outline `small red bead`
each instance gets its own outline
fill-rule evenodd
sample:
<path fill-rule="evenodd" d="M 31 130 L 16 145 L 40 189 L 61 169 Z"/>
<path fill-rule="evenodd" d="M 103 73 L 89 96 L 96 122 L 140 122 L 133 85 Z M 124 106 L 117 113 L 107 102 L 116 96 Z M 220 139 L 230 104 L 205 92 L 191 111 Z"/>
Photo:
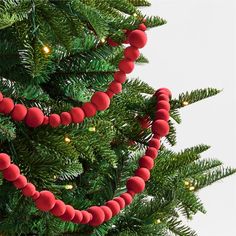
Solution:
<path fill-rule="evenodd" d="M 153 159 L 149 156 L 144 156 L 140 158 L 139 162 L 139 166 L 144 168 L 148 168 L 146 169 L 150 170 L 154 167 L 154 163 Z"/>
<path fill-rule="evenodd" d="M 51 214 L 55 215 L 56 216 L 62 216 L 64 214 L 66 210 L 66 206 L 64 202 L 60 200 L 56 200 L 55 203 L 54 207 L 50 210 Z"/>
<path fill-rule="evenodd" d="M 83 122 L 83 121 L 85 117 L 84 111 L 79 107 L 73 107 L 70 111 L 70 112 L 72 119 L 73 123 L 77 123 L 75 124 L 79 123 Z"/>
<path fill-rule="evenodd" d="M 73 219 L 72 218 L 72 222 L 78 224 L 82 221 L 83 217 L 82 213 L 80 212 L 82 211 L 76 210 L 75 211 L 75 215 Z"/>
<path fill-rule="evenodd" d="M 49 118 L 46 116 L 44 116 L 43 125 L 48 125 L 49 122 Z"/>
<path fill-rule="evenodd" d="M 12 99 L 7 97 L 5 97 L 5 99 L 4 97 L 0 103 L 0 113 L 7 114 L 9 114 L 14 108 L 14 103 Z"/>
<path fill-rule="evenodd" d="M 25 176 L 21 175 L 13 182 L 14 186 L 18 189 L 21 189 L 25 187 L 27 184 L 27 180 Z"/>
<path fill-rule="evenodd" d="M 157 106 L 156 104 L 157 110 L 164 109 L 168 111 L 169 112 L 170 110 L 170 106 L 169 102 L 162 100 L 158 102 L 157 101 Z"/>
<path fill-rule="evenodd" d="M 133 71 L 134 67 L 134 62 L 130 60 L 126 59 L 124 59 L 120 61 L 119 65 L 118 65 L 120 70 L 127 74 L 131 73 Z"/>
<path fill-rule="evenodd" d="M 169 100 L 170 100 L 168 95 L 166 94 L 160 94 L 157 98 L 158 102 L 159 101 L 163 100 L 169 102 Z"/>
<path fill-rule="evenodd" d="M 114 81 L 112 81 L 109 86 L 109 90 L 113 92 L 115 94 L 117 94 L 121 92 L 122 90 L 122 84 L 118 82 Z"/>
<path fill-rule="evenodd" d="M 32 198 L 34 201 L 38 199 L 40 195 L 40 194 L 37 190 L 34 195 L 33 194 Z"/>
<path fill-rule="evenodd" d="M 49 123 L 51 127 L 55 128 L 59 126 L 60 126 L 61 122 L 61 119 L 59 115 L 57 114 L 51 114 L 49 117 Z"/>
<path fill-rule="evenodd" d="M 126 206 L 132 203 L 133 199 L 133 197 L 128 193 L 124 193 L 119 196 L 122 197 L 124 199 Z"/>
<path fill-rule="evenodd" d="M 83 216 L 82 221 L 79 223 L 84 224 L 90 223 L 88 222 L 92 220 L 92 215 L 87 211 L 81 211 L 81 212 Z"/>
<path fill-rule="evenodd" d="M 106 93 L 109 97 L 109 98 L 113 98 L 115 94 L 111 91 L 109 90 L 107 90 Z"/>
<path fill-rule="evenodd" d="M 139 25 L 138 29 L 144 31 L 148 30 L 147 29 L 147 26 L 146 28 L 145 23 L 144 25 L 143 23 Z"/>
<path fill-rule="evenodd" d="M 167 110 L 163 109 L 159 109 L 155 114 L 155 119 L 159 120 L 163 120 L 168 121 L 170 117 L 169 112 Z"/>
<path fill-rule="evenodd" d="M 112 212 L 113 217 L 114 216 L 117 215 L 120 211 L 120 206 L 118 202 L 113 200 L 109 200 L 111 201 L 106 202 L 106 206 L 110 208 Z"/>
<path fill-rule="evenodd" d="M 83 104 L 82 108 L 84 112 L 86 117 L 91 117 L 95 116 L 97 111 L 95 105 L 90 102 L 87 102 Z"/>
<path fill-rule="evenodd" d="M 128 47 L 124 50 L 124 54 L 125 58 L 129 59 L 127 60 L 135 61 L 140 57 L 140 53 L 138 48 L 131 46 L 129 47 Z"/>
<path fill-rule="evenodd" d="M 21 190 L 23 195 L 27 197 L 31 197 L 35 194 L 36 190 L 35 186 L 31 183 L 27 183 L 27 185 Z"/>
<path fill-rule="evenodd" d="M 40 196 L 36 199 L 35 203 L 37 208 L 42 211 L 49 211 L 54 207 L 56 200 L 55 201 L 55 196 L 49 191 L 48 191 L 45 190 L 40 192 Z"/>
<path fill-rule="evenodd" d="M 112 38 L 108 38 L 107 41 L 108 44 L 113 47 L 119 46 L 119 44 L 111 39 Z"/>
<path fill-rule="evenodd" d="M 33 108 L 29 108 L 26 116 L 25 119 L 26 124 L 30 127 L 35 128 L 43 124 L 44 120 L 44 115 L 41 109 L 40 109 L 36 107 L 31 107 Z"/>
<path fill-rule="evenodd" d="M 10 156 L 5 153 L 0 153 L 0 169 L 1 171 L 8 168 L 10 166 L 11 162 Z"/>
<path fill-rule="evenodd" d="M 105 222 L 111 219 L 112 217 L 112 212 L 110 208 L 106 206 L 101 206 L 102 211 L 103 210 L 105 217 L 104 222 Z"/>
<path fill-rule="evenodd" d="M 145 155 L 149 156 L 153 159 L 155 159 L 157 157 L 158 151 L 156 148 L 152 147 L 148 147 L 145 153 Z"/>
<path fill-rule="evenodd" d="M 126 80 L 126 73 L 125 73 L 121 71 L 118 71 L 114 73 L 114 80 L 120 83 L 124 83 Z"/>
<path fill-rule="evenodd" d="M 149 147 L 153 147 L 157 149 L 158 150 L 160 148 L 161 144 L 159 139 L 153 138 L 149 141 L 149 145 L 148 143 Z"/>
<path fill-rule="evenodd" d="M 68 205 L 66 205 L 66 209 L 64 214 L 58 217 L 62 220 L 65 221 L 70 221 L 74 218 L 75 214 L 75 210 L 72 206 Z"/>
<path fill-rule="evenodd" d="M 3 172 L 3 177 L 7 180 L 11 182 L 15 181 L 20 175 L 20 171 L 19 167 L 14 164 L 10 164 L 10 166 L 6 169 L 5 169 L 1 172 Z"/>
<path fill-rule="evenodd" d="M 0 91 L 0 103 L 3 99 L 3 95 Z"/>
<path fill-rule="evenodd" d="M 117 201 L 120 206 L 121 211 L 123 208 L 124 210 L 125 204 L 125 200 L 124 199 L 120 197 L 117 197 L 112 200 Z"/>
<path fill-rule="evenodd" d="M 72 120 L 71 114 L 68 112 L 62 112 L 60 115 L 61 120 L 61 124 L 66 126 L 70 124 L 71 124 Z"/>
<path fill-rule="evenodd" d="M 149 180 L 150 178 L 150 171 L 146 168 L 139 168 L 135 171 L 135 175 L 138 176 L 144 180 L 145 182 Z"/>

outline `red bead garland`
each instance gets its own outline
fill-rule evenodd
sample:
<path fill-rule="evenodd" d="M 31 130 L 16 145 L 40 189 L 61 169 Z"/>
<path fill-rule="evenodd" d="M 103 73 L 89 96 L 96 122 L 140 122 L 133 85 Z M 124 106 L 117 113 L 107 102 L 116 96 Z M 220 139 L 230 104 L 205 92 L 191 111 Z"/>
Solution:
<path fill-rule="evenodd" d="M 115 72 L 113 76 L 114 80 L 110 84 L 106 92 L 97 91 L 93 95 L 90 102 L 84 103 L 81 108 L 77 107 L 73 107 L 69 112 L 63 112 L 60 114 L 52 114 L 48 116 L 50 117 L 44 115 L 42 109 L 35 107 L 27 108 L 22 104 L 14 104 L 14 101 L 10 98 L 4 97 L 0 91 L 0 113 L 3 113 L 5 115 L 10 115 L 14 121 L 23 121 L 24 119 L 26 125 L 33 128 L 36 128 L 42 125 L 49 125 L 54 128 L 55 128 L 61 125 L 68 125 L 72 123 L 79 123 L 83 122 L 86 117 L 94 117 L 97 111 L 103 111 L 107 109 L 110 105 L 110 98 L 122 91 L 122 85 L 126 80 L 126 75 L 132 72 L 134 68 L 134 62 L 139 58 L 140 54 L 139 48 L 143 48 L 146 44 L 147 40 L 146 32 L 145 34 L 146 27 L 144 23 L 139 25 L 138 29 L 132 31 L 128 30 L 126 31 L 127 39 L 124 43 L 131 44 L 124 51 L 124 58 L 118 63 L 119 71 Z M 118 46 L 119 44 L 110 39 L 106 40 L 110 46 Z M 159 92 L 164 91 L 167 95 L 169 92 L 163 88 Z"/>

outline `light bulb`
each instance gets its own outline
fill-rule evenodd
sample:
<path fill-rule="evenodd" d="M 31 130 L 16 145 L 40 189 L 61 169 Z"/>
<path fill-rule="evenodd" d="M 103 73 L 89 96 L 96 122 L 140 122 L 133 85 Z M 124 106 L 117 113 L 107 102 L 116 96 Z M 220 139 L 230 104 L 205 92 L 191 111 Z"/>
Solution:
<path fill-rule="evenodd" d="M 71 141 L 71 139 L 70 138 L 66 136 L 64 140 L 66 143 L 70 143 Z"/>
<path fill-rule="evenodd" d="M 65 185 L 65 189 L 69 190 L 73 189 L 73 185 Z"/>
<path fill-rule="evenodd" d="M 195 189 L 194 185 L 193 187 L 192 185 L 189 189 L 190 191 L 194 191 Z"/>
<path fill-rule="evenodd" d="M 159 219 L 157 219 L 156 223 L 159 224 L 161 223 L 161 220 Z"/>
<path fill-rule="evenodd" d="M 189 103 L 188 101 L 184 101 L 182 104 L 184 105 L 182 106 L 186 106 L 190 104 Z"/>
<path fill-rule="evenodd" d="M 95 132 L 96 131 L 96 127 L 89 127 L 88 131 L 89 130 L 91 132 Z"/>
<path fill-rule="evenodd" d="M 51 50 L 50 49 L 48 46 L 44 45 L 42 49 L 45 54 L 49 54 Z"/>

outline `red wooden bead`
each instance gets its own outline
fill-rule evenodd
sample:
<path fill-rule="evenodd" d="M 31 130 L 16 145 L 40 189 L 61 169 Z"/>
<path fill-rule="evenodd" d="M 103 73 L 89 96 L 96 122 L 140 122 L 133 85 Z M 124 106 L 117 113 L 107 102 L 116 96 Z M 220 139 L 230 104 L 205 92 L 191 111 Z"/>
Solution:
<path fill-rule="evenodd" d="M 120 83 L 124 83 L 126 80 L 126 73 L 125 73 L 121 71 L 118 71 L 114 73 L 114 80 Z"/>
<path fill-rule="evenodd" d="M 16 121 L 20 121 L 24 120 L 24 117 L 25 119 L 27 113 L 27 109 L 24 105 L 20 104 L 16 104 L 14 107 L 14 108 L 11 114 L 12 119 Z"/>
<path fill-rule="evenodd" d="M 120 206 L 121 211 L 123 208 L 124 210 L 125 204 L 125 200 L 124 199 L 120 197 L 117 197 L 112 200 L 117 201 Z"/>
<path fill-rule="evenodd" d="M 105 217 L 104 222 L 105 222 L 111 219 L 112 217 L 112 212 L 110 208 L 106 206 L 101 206 L 102 211 L 103 210 Z"/>
<path fill-rule="evenodd" d="M 135 171 L 135 175 L 138 176 L 144 180 L 145 182 L 149 180 L 150 178 L 150 171 L 146 168 L 145 168 L 141 167 L 143 168 L 139 168 Z"/>
<path fill-rule="evenodd" d="M 7 97 L 5 99 L 4 97 L 0 103 L 0 113 L 7 114 L 9 114 L 14 108 L 14 103 L 12 99 Z"/>
<path fill-rule="evenodd" d="M 126 206 L 132 203 L 133 199 L 133 197 L 128 193 L 124 193 L 119 196 L 122 197 L 124 199 Z"/>
<path fill-rule="evenodd" d="M 143 191 L 144 191 L 145 187 L 145 183 L 143 179 L 137 176 L 136 176 L 129 178 L 127 181 L 126 186 L 128 191 L 133 191 L 135 193 L 139 193 Z"/>
<path fill-rule="evenodd" d="M 87 102 L 83 104 L 82 108 L 84 112 L 86 117 L 91 117 L 95 116 L 97 111 L 95 105 L 90 102 Z"/>
<path fill-rule="evenodd" d="M 25 187 L 27 184 L 27 180 L 25 176 L 21 175 L 13 182 L 14 186 L 18 189 L 21 189 Z"/>
<path fill-rule="evenodd" d="M 61 120 L 61 124 L 66 126 L 70 124 L 71 124 L 72 120 L 71 114 L 68 112 L 62 112 L 60 115 Z"/>
<path fill-rule="evenodd" d="M 93 207 L 90 207 L 87 211 L 92 214 L 93 218 L 92 219 L 89 223 L 89 225 L 93 226 L 97 226 L 101 225 L 104 221 L 105 220 L 105 216 L 104 212 L 100 207 L 96 206 L 91 206 Z"/>
<path fill-rule="evenodd" d="M 157 110 L 164 109 L 168 111 L 170 111 L 170 106 L 169 102 L 162 100 L 158 102 L 157 103 L 156 108 L 157 106 Z"/>
<path fill-rule="evenodd" d="M 74 218 L 75 214 L 75 210 L 72 206 L 68 205 L 66 205 L 66 209 L 64 214 L 58 217 L 62 220 L 65 221 L 70 221 Z"/>
<path fill-rule="evenodd" d="M 154 167 L 154 163 L 153 159 L 149 156 L 144 156 L 140 158 L 139 161 L 139 166 L 144 168 L 148 168 L 146 169 L 150 170 Z"/>
<path fill-rule="evenodd" d="M 14 164 L 10 164 L 10 166 L 6 169 L 5 169 L 1 172 L 3 172 L 3 177 L 7 180 L 11 182 L 17 180 L 17 179 L 20 175 L 20 171 L 18 167 L 19 166 L 17 166 Z"/>
<path fill-rule="evenodd" d="M 158 151 L 156 148 L 152 147 L 148 147 L 145 153 L 145 155 L 149 156 L 153 159 L 155 159 L 157 157 Z"/>
<path fill-rule="evenodd" d="M 49 117 L 49 123 L 51 127 L 55 128 L 59 126 L 60 126 L 61 122 L 61 119 L 59 115 L 57 114 L 51 114 Z"/>
<path fill-rule="evenodd" d="M 51 214 L 55 215 L 56 216 L 62 216 L 64 214 L 66 210 L 66 206 L 64 202 L 60 200 L 56 200 L 55 203 L 54 207 L 50 210 Z"/>
<path fill-rule="evenodd" d="M 157 120 L 153 123 L 152 128 L 152 132 L 162 137 L 166 136 L 169 132 L 169 125 L 167 121 L 163 120 Z"/>
<path fill-rule="evenodd" d="M 139 25 L 138 29 L 144 31 L 148 30 L 147 29 L 147 26 L 146 28 L 145 23 L 144 25 L 143 23 Z"/>
<path fill-rule="evenodd" d="M 27 183 L 27 185 L 21 190 L 23 195 L 27 197 L 31 197 L 35 194 L 36 190 L 35 186 L 31 183 Z"/>
<path fill-rule="evenodd" d="M 81 211 L 77 210 L 75 210 L 75 215 L 73 219 L 72 218 L 72 222 L 77 224 L 81 223 L 82 219 L 83 219 L 83 215 L 82 215 Z"/>
<path fill-rule="evenodd" d="M 168 95 L 170 98 L 172 95 L 171 91 L 167 88 L 161 88 L 157 90 L 157 93 L 169 94 Z"/>
<path fill-rule="evenodd" d="M 83 121 L 85 117 L 84 111 L 80 108 L 78 107 L 73 107 L 70 111 L 70 112 L 72 119 L 73 123 L 79 123 L 83 122 Z"/>
<path fill-rule="evenodd" d="M 157 149 L 158 150 L 160 148 L 161 144 L 160 145 L 160 140 L 155 138 L 152 138 L 149 142 L 149 144 L 148 142 L 149 147 L 153 147 Z"/>
<path fill-rule="evenodd" d="M 106 206 L 110 208 L 112 212 L 113 217 L 114 216 L 117 215 L 120 211 L 120 206 L 118 202 L 113 200 L 109 200 L 111 201 L 106 202 Z"/>
<path fill-rule="evenodd" d="M 35 203 L 37 208 L 42 211 L 49 211 L 54 207 L 56 200 L 55 201 L 55 196 L 49 191 L 48 191 L 45 190 L 40 192 L 40 196 L 36 199 Z"/>
<path fill-rule="evenodd" d="M 41 125 L 44 121 L 44 115 L 42 111 L 38 108 L 37 107 L 33 107 L 28 109 L 27 114 L 25 120 L 26 124 L 30 127 L 35 128 Z"/>
<path fill-rule="evenodd" d="M 34 195 L 33 194 L 32 198 L 34 201 L 38 199 L 40 195 L 40 194 L 37 190 Z"/>
<path fill-rule="evenodd" d="M 115 94 L 110 90 L 107 90 L 106 93 L 109 97 L 109 98 L 113 98 Z"/>
<path fill-rule="evenodd" d="M 129 35 L 128 39 L 130 43 L 130 45 L 131 45 L 138 48 L 142 48 L 146 45 L 147 41 L 147 37 L 146 33 L 140 30 L 136 30 L 132 31 Z"/>
<path fill-rule="evenodd" d="M 124 60 L 121 60 L 118 66 L 120 70 L 127 74 L 131 73 L 133 71 L 134 67 L 134 62 L 130 60 L 126 59 L 122 59 Z"/>
<path fill-rule="evenodd" d="M 168 121 L 170 116 L 169 117 L 169 112 L 167 110 L 163 109 L 159 109 L 155 114 L 155 119 L 159 120 L 163 120 Z"/>
<path fill-rule="evenodd" d="M 47 125 L 49 122 L 49 118 L 46 116 L 44 116 L 43 125 Z"/>
<path fill-rule="evenodd" d="M 0 171 L 1 171 L 8 168 L 10 166 L 11 162 L 10 156 L 5 153 L 0 153 Z"/>
<path fill-rule="evenodd" d="M 163 100 L 169 102 L 169 100 L 170 100 L 168 95 L 166 94 L 160 94 L 157 98 L 158 102 L 159 101 Z"/>
<path fill-rule="evenodd" d="M 126 58 L 132 61 L 136 61 L 140 56 L 140 53 L 138 48 L 131 46 L 129 47 L 128 47 L 124 50 L 124 54 L 125 58 Z"/>
<path fill-rule="evenodd" d="M 110 105 L 110 99 L 108 95 L 105 93 L 99 91 L 94 93 L 91 99 L 91 101 L 95 106 L 98 109 L 96 110 L 102 111 L 107 109 Z"/>
<path fill-rule="evenodd" d="M 115 94 L 117 94 L 121 92 L 122 90 L 122 84 L 118 82 L 114 81 L 112 81 L 109 86 L 109 90 L 113 92 Z"/>
<path fill-rule="evenodd" d="M 82 224 L 86 224 L 90 221 L 92 220 L 92 215 L 87 211 L 81 211 L 81 212 L 83 216 L 81 223 Z"/>

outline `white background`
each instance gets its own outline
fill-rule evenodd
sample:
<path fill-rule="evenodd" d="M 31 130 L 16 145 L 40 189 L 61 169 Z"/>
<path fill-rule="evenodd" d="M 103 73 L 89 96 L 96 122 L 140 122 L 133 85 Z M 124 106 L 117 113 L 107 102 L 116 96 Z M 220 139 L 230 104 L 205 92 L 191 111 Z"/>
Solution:
<path fill-rule="evenodd" d="M 166 19 L 169 23 L 156 29 L 148 31 L 149 42 L 143 52 L 150 59 L 150 64 L 136 68 L 132 76 L 140 78 L 156 88 L 167 87 L 173 91 L 174 97 L 183 92 L 200 88 L 213 87 L 224 90 L 221 94 L 184 108 L 181 111 L 183 122 L 177 129 L 178 141 L 177 150 L 199 144 L 208 144 L 213 147 L 203 156 L 220 159 L 227 165 L 236 167 L 236 74 L 234 69 L 235 59 L 235 20 L 233 16 L 236 12 L 234 0 L 152 0 L 152 7 L 142 10 L 149 15 L 157 15 Z M 189 224 L 197 231 L 199 236 L 236 236 L 236 175 L 235 175 L 199 191 L 199 195 L 203 201 L 208 214 L 197 214 Z"/>

